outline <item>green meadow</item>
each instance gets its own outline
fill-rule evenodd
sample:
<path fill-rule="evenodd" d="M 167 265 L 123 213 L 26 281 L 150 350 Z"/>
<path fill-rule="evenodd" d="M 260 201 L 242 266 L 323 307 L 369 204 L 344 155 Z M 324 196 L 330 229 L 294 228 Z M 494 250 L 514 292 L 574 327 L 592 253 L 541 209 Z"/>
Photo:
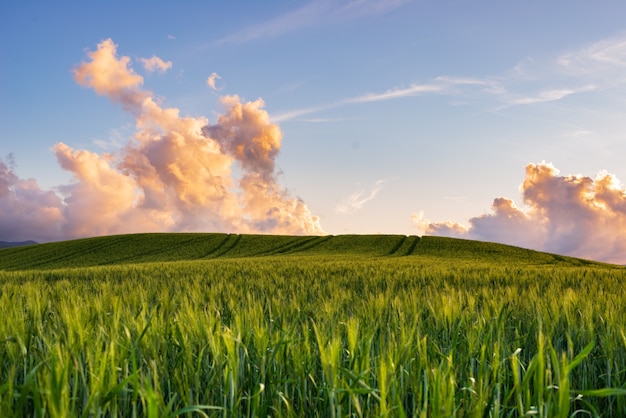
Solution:
<path fill-rule="evenodd" d="M 626 268 L 488 243 L 433 237 L 371 235 L 307 237 L 219 234 L 138 234 L 95 238 L 4 249 L 0 250 L 0 416 L 80 417 L 249 417 L 626 417 Z"/>

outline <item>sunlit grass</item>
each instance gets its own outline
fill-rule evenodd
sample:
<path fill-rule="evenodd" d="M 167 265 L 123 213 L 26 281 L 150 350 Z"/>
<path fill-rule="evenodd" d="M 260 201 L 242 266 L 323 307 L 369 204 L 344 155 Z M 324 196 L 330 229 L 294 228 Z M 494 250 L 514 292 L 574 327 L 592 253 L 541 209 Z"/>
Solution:
<path fill-rule="evenodd" d="M 498 254 L 472 258 L 468 242 L 432 242 L 449 248 L 408 257 L 385 254 L 410 245 L 397 239 L 383 240 L 367 246 L 380 255 L 331 253 L 317 247 L 318 254 L 280 255 L 24 271 L 0 271 L 0 402 L 3 416 L 340 416 L 403 416 L 516 417 L 623 416 L 626 411 L 626 270 L 610 266 L 565 261 L 525 252 L 509 263 L 489 261 Z M 285 238 L 276 247 L 256 248 L 266 252 L 295 245 Z"/>

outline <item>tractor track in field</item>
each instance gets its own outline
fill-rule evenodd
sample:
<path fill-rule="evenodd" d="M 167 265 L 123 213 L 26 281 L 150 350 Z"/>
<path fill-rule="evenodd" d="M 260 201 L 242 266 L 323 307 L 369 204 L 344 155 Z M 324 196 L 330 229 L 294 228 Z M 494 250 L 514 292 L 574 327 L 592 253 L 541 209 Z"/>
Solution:
<path fill-rule="evenodd" d="M 384 255 L 387 256 L 391 256 L 396 254 L 407 240 L 408 238 L 408 236 L 403 236 L 398 242 L 387 254 Z"/>
<path fill-rule="evenodd" d="M 238 242 L 241 240 L 242 234 L 229 234 L 228 237 L 230 239 L 223 241 L 221 246 L 217 248 L 217 253 L 209 258 L 218 258 L 223 256 L 237 246 Z M 235 236 L 234 240 L 229 237 Z"/>
<path fill-rule="evenodd" d="M 138 252 L 128 256 L 106 263 L 107 264 L 115 264 L 115 263 L 132 261 L 139 258 L 144 258 L 147 256 L 155 256 L 161 254 L 165 254 L 168 252 L 167 249 L 161 248 L 157 248 L 142 252 Z M 198 239 L 194 237 L 177 243 L 178 247 L 186 246 L 191 243 L 198 240 Z M 165 258 L 163 259 L 166 261 L 170 261 Z"/>
<path fill-rule="evenodd" d="M 333 238 L 333 235 L 328 235 L 330 236 L 315 237 L 315 239 L 310 241 L 306 243 L 307 245 L 298 246 L 296 251 L 293 252 L 298 252 L 305 251 L 320 245 L 325 242 Z"/>
<path fill-rule="evenodd" d="M 118 237 L 112 237 L 108 240 L 104 241 L 100 241 L 96 244 L 92 243 L 88 248 L 74 246 L 70 249 L 66 249 L 61 255 L 48 258 L 43 258 L 42 261 L 32 262 L 31 267 L 38 267 L 73 258 L 84 259 L 86 255 L 102 251 L 103 250 L 114 247 L 120 243 L 125 241 L 125 236 L 120 236 Z M 56 255 L 59 251 L 53 250 L 49 252 Z"/>
<path fill-rule="evenodd" d="M 207 253 L 203 256 L 199 258 L 201 259 L 205 259 L 216 258 L 213 255 L 222 249 L 225 244 L 231 239 L 232 234 L 226 234 L 223 240 L 217 244 L 217 246 L 212 249 Z"/>
<path fill-rule="evenodd" d="M 406 253 L 404 255 L 406 256 L 413 255 L 414 252 L 416 248 L 420 241 L 420 237 L 418 236 L 412 236 L 413 240 L 413 241 L 410 246 Z"/>
<path fill-rule="evenodd" d="M 269 256 L 277 254 L 284 254 L 291 251 L 291 250 L 296 249 L 305 245 L 312 241 L 317 239 L 319 237 L 295 237 L 291 241 L 270 249 L 264 250 L 258 253 L 250 254 L 251 257 L 260 256 Z"/>

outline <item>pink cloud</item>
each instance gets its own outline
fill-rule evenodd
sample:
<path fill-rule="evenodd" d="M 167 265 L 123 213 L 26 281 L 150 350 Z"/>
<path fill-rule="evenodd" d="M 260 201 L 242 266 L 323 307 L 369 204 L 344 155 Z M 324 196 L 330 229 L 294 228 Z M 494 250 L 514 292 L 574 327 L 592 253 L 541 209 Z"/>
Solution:
<path fill-rule="evenodd" d="M 0 160 L 0 240 L 15 241 L 23 241 L 27 240 L 46 241 L 57 239 L 61 234 L 61 229 L 64 224 L 62 200 L 53 191 L 42 191 L 34 179 L 20 180 L 11 167 Z"/>
<path fill-rule="evenodd" d="M 172 67 L 172 61 L 164 61 L 160 58 L 156 56 L 152 56 L 151 58 L 141 58 L 140 60 L 142 63 L 145 70 L 149 72 L 154 72 L 159 71 L 157 72 L 163 73 Z"/>
<path fill-rule="evenodd" d="M 89 60 L 76 67 L 73 73 L 78 84 L 85 86 L 119 104 L 135 118 L 136 133 L 119 152 L 99 154 L 85 150 L 76 150 L 61 142 L 52 147 L 60 166 L 74 176 L 74 182 L 60 187 L 60 195 L 40 190 L 34 180 L 19 180 L 7 165 L 0 165 L 0 240 L 34 239 L 44 241 L 109 234 L 152 231 L 215 231 L 248 233 L 323 234 L 318 217 L 311 214 L 305 203 L 277 183 L 275 161 L 281 147 L 282 133 L 278 126 L 271 123 L 262 100 L 243 102 L 235 95 L 221 98 L 225 111 L 212 126 L 206 117 L 182 117 L 178 108 L 163 108 L 155 101 L 151 92 L 141 89 L 144 79 L 133 71 L 128 57 L 117 57 L 117 46 L 109 39 L 100 43 L 96 51 L 88 52 Z M 234 165 L 241 167 L 243 175 L 236 179 L 233 174 Z M 45 225 L 41 230 L 30 225 Z"/>
<path fill-rule="evenodd" d="M 420 214 L 413 214 L 413 225 L 428 235 L 440 235 L 499 242 L 561 254 L 622 264 L 626 263 L 626 190 L 615 176 L 603 171 L 594 178 L 578 175 L 560 176 L 558 171 L 551 163 L 527 164 L 525 180 L 522 184 L 523 201 L 529 209 L 525 210 L 518 209 L 511 200 L 504 198 L 495 199 L 492 206 L 492 213 L 470 218 L 468 227 L 449 222 L 430 222 Z"/>
<path fill-rule="evenodd" d="M 216 84 L 217 80 L 221 79 L 221 75 L 220 77 L 216 72 L 213 72 L 207 79 L 206 84 L 213 90 L 217 90 Z"/>

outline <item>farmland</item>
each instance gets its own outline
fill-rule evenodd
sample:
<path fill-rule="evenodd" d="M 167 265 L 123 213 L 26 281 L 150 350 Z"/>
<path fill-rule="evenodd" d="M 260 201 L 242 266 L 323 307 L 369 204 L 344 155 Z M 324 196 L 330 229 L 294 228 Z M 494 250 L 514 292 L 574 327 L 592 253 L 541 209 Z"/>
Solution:
<path fill-rule="evenodd" d="M 213 234 L 140 234 L 94 238 L 0 250 L 0 387 L 0 410 L 7 416 L 333 416 L 457 416 L 461 417 L 540 416 L 623 416 L 626 412 L 626 268 L 488 243 L 441 238 L 374 235 L 305 237 Z"/>

